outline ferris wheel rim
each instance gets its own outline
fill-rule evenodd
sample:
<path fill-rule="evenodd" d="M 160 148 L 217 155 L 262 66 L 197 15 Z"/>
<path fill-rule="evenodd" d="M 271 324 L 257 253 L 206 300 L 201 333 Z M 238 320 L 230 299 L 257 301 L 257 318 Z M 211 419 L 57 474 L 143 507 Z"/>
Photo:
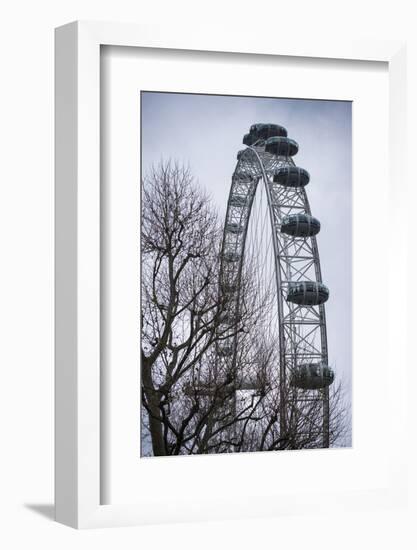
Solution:
<path fill-rule="evenodd" d="M 297 357 L 288 360 L 284 352 L 286 345 L 283 327 L 284 317 L 284 300 L 283 289 L 288 283 L 284 283 L 281 276 L 281 250 L 280 241 L 285 238 L 279 227 L 275 223 L 274 203 L 271 192 L 271 185 L 280 185 L 275 179 L 272 171 L 274 166 L 280 165 L 280 169 L 285 168 L 286 172 L 303 179 L 299 186 L 299 194 L 302 199 L 304 214 L 313 218 L 305 186 L 310 177 L 307 171 L 296 166 L 291 156 L 275 155 L 265 152 L 264 143 L 254 143 L 239 151 L 236 166 L 232 176 L 223 231 L 223 239 L 221 253 L 220 278 L 220 289 L 225 280 L 226 242 L 232 209 L 239 208 L 246 211 L 243 226 L 238 228 L 241 235 L 240 247 L 227 260 L 234 261 L 234 265 L 238 264 L 236 273 L 235 286 L 238 292 L 237 305 L 237 314 L 239 314 L 240 287 L 242 278 L 242 270 L 245 262 L 246 244 L 254 200 L 259 188 L 259 184 L 265 189 L 272 236 L 275 274 L 278 316 L 278 332 L 280 356 L 280 388 L 284 387 L 282 381 L 287 379 L 286 369 L 290 369 L 292 375 L 297 372 Z M 333 372 L 328 365 L 327 329 L 324 303 L 328 297 L 328 290 L 327 296 L 316 303 L 312 302 L 311 307 L 317 307 L 319 320 L 315 325 L 320 336 L 319 350 L 312 353 L 310 358 L 306 353 L 308 361 L 303 360 L 301 372 L 305 373 L 311 364 L 312 373 L 310 379 L 315 381 L 318 390 L 328 396 L 328 387 L 333 381 L 333 377 L 328 373 Z M 316 284 L 325 287 L 322 280 L 320 260 L 316 238 L 316 233 L 313 232 L 307 236 L 311 246 Z M 239 201 L 233 199 L 234 188 L 245 184 L 254 188 L 245 195 L 240 195 Z M 327 370 L 323 368 L 320 372 L 327 372 L 321 387 L 314 376 L 314 371 L 318 364 L 328 366 Z M 237 334 L 233 341 L 233 360 L 235 363 L 238 341 Z M 245 162 L 251 165 L 252 172 L 248 174 L 244 168 Z M 318 297 L 320 290 L 317 286 L 315 290 Z M 307 307 L 307 302 L 299 305 Z M 318 225 L 320 230 L 320 223 L 317 219 Z"/>

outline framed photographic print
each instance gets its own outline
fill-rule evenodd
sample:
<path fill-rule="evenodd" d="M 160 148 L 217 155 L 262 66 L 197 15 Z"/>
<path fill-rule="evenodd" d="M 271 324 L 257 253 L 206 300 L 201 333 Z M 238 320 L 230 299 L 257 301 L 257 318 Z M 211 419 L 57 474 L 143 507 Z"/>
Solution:
<path fill-rule="evenodd" d="M 403 84 L 405 76 L 403 44 L 385 42 L 320 44 L 262 39 L 249 46 L 243 37 L 221 34 L 215 39 L 203 32 L 185 38 L 173 31 L 159 35 L 141 27 L 103 23 L 73 23 L 56 30 L 56 519 L 77 528 L 167 521 L 249 517 L 325 510 L 329 501 L 340 510 L 399 505 L 405 499 L 404 449 L 401 392 L 406 383 L 405 334 L 394 320 L 405 313 L 395 282 L 405 274 L 405 261 L 396 243 L 404 228 L 403 212 L 389 208 L 403 188 Z M 395 425 L 395 446 L 384 445 L 384 434 Z M 397 393 L 389 392 L 394 362 Z M 374 238 L 377 231 L 385 231 L 385 240 Z"/>
<path fill-rule="evenodd" d="M 142 178 L 141 223 L 142 417 L 141 456 L 186 455 L 327 448 L 351 445 L 351 148 L 351 102 L 345 101 L 266 98 L 141 91 L 141 156 Z M 321 275 L 327 264 L 327 279 L 337 284 L 333 307 L 326 312 L 329 290 Z M 320 262 L 318 239 L 321 226 L 329 228 L 329 240 L 321 238 L 330 260 Z M 273 123 L 249 123 L 253 120 L 275 120 L 292 127 L 298 141 L 289 138 L 287 127 Z M 332 363 L 338 365 L 337 377 L 329 362 L 328 348 L 336 350 Z M 294 163 L 295 155 L 309 165 L 310 172 Z M 315 189 L 307 195 L 310 173 L 314 174 Z M 243 141 L 244 148 L 234 152 L 230 145 Z M 311 215 L 315 206 L 321 218 Z M 311 151 L 303 153 L 299 143 Z"/>

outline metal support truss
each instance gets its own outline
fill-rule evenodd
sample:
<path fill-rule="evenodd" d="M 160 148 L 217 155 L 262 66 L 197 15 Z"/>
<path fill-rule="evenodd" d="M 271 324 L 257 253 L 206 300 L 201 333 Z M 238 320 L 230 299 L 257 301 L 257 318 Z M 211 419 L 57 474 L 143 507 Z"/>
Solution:
<path fill-rule="evenodd" d="M 298 365 L 308 363 L 328 363 L 328 354 L 325 311 L 324 305 L 312 306 L 301 306 L 287 301 L 288 288 L 295 282 L 303 281 L 322 282 L 320 263 L 316 237 L 292 237 L 281 232 L 281 225 L 285 216 L 296 213 L 311 214 L 308 198 L 304 187 L 288 187 L 274 182 L 273 177 L 277 169 L 295 165 L 291 157 L 276 156 L 265 152 L 264 141 L 259 141 L 239 153 L 236 167 L 232 177 L 224 229 L 221 259 L 220 291 L 228 297 L 228 312 L 238 317 L 240 308 L 240 288 L 245 257 L 245 247 L 253 202 L 258 189 L 262 184 L 266 192 L 272 236 L 275 271 L 279 349 L 280 409 L 280 434 L 287 434 L 288 413 L 286 403 L 291 374 Z M 292 388 L 299 403 L 309 400 L 321 400 L 323 413 L 322 430 L 322 447 L 329 447 L 329 387 L 323 389 L 307 390 Z M 218 360 L 231 364 L 232 369 L 236 369 L 236 355 L 239 338 L 237 334 L 233 340 L 232 353 Z"/>

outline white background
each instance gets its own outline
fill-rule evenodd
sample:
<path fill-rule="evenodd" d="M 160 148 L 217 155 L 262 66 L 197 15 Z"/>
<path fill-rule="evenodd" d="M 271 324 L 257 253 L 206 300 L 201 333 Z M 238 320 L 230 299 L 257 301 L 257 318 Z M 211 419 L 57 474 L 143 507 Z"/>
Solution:
<path fill-rule="evenodd" d="M 249 37 L 253 37 L 255 28 L 258 32 L 312 32 L 316 35 L 329 34 L 329 38 L 341 34 L 356 37 L 409 38 L 410 59 L 409 96 L 416 98 L 417 43 L 414 38 L 416 20 L 412 10 L 413 2 L 357 1 L 344 2 L 299 0 L 295 3 L 264 0 L 261 4 L 237 1 L 212 0 L 206 3 L 167 0 L 162 2 L 79 0 L 68 2 L 45 0 L 34 2 L 16 0 L 1 11 L 1 46 L 0 127 L 1 143 L 0 184 L 5 193 L 0 202 L 1 268 L 1 342 L 0 415 L 1 435 L 0 470 L 1 512 L 0 544 L 5 548 L 115 548 L 191 548 L 258 547 L 289 543 L 294 548 L 352 548 L 416 548 L 416 538 L 411 522 L 416 513 L 381 512 L 364 515 L 334 516 L 327 521 L 328 533 L 323 530 L 323 517 L 282 517 L 278 519 L 196 525 L 176 525 L 80 532 L 55 524 L 29 507 L 49 514 L 53 496 L 53 44 L 53 27 L 75 19 L 90 19 L 156 23 L 162 20 L 171 25 L 181 24 L 185 33 L 187 25 L 204 23 L 214 25 L 220 21 L 232 32 L 234 25 L 246 26 Z M 409 101 L 409 145 L 411 166 L 416 148 L 415 128 L 417 121 L 415 105 Z M 410 440 L 415 429 L 415 413 L 410 406 Z M 414 212 L 415 191 L 410 188 L 410 219 Z M 414 392 L 416 376 L 410 369 L 410 398 Z M 416 293 L 410 287 L 410 300 L 415 300 Z M 414 495 L 417 489 L 412 471 Z"/>

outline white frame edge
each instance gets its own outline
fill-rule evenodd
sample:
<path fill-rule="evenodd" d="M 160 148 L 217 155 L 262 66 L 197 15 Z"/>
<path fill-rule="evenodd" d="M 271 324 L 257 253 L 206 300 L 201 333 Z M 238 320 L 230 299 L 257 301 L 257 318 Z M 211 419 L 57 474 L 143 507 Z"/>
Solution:
<path fill-rule="evenodd" d="M 76 528 L 130 525 L 143 522 L 145 518 L 136 511 L 133 505 L 119 506 L 100 505 L 100 45 L 109 45 L 212 51 L 388 62 L 390 86 L 390 146 L 394 153 L 389 176 L 406 194 L 405 167 L 406 83 L 406 49 L 404 41 L 340 41 L 329 44 L 324 41 L 301 41 L 258 36 L 256 44 L 249 45 L 245 35 L 227 32 L 213 34 L 209 27 L 179 32 L 177 28 L 143 26 L 113 23 L 75 22 L 55 29 L 55 118 L 56 122 L 55 155 L 55 286 L 55 431 L 56 439 L 55 498 L 56 520 Z M 405 485 L 400 466 L 396 475 L 392 475 L 391 486 L 396 495 Z"/>

